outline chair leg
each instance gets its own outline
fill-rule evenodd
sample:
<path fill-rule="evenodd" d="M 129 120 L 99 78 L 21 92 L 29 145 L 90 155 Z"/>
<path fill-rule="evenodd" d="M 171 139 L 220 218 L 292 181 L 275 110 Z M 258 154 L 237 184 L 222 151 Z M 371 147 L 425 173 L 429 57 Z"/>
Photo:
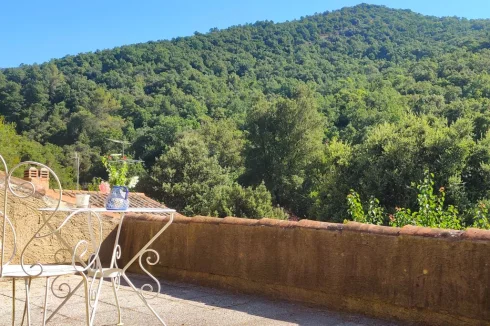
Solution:
<path fill-rule="evenodd" d="M 115 278 L 111 278 L 112 286 L 116 304 L 118 311 L 118 321 L 117 326 L 121 326 L 125 324 L 123 323 L 122 320 L 121 308 L 119 302 L 118 295 L 115 283 Z"/>
<path fill-rule="evenodd" d="M 17 279 L 13 278 L 12 285 L 12 326 L 15 326 L 15 321 L 16 307 L 16 280 Z"/>
<path fill-rule="evenodd" d="M 84 276 L 82 276 L 83 280 L 85 297 L 85 301 L 86 317 L 87 326 L 91 326 L 90 315 L 89 303 L 90 299 L 89 292 L 88 281 L 86 277 Z"/>
<path fill-rule="evenodd" d="M 59 311 L 66 303 L 72 296 L 81 286 L 83 282 L 82 280 L 75 288 L 75 289 L 66 296 L 63 301 L 51 314 L 48 318 L 47 317 L 46 323 L 50 323 L 49 322 Z"/>
<path fill-rule="evenodd" d="M 94 303 L 90 319 L 90 323 L 89 326 L 92 326 L 94 323 L 95 316 L 99 298 L 100 298 L 100 294 L 104 279 L 101 275 L 99 282 L 96 295 L 95 298 L 95 303 Z M 94 278 L 96 277 L 95 275 Z"/>
<path fill-rule="evenodd" d="M 41 325 L 45 326 L 46 324 L 47 315 L 48 297 L 49 288 L 50 282 L 50 278 L 48 277 L 46 277 L 46 282 L 45 295 L 43 313 L 43 324 Z"/>
<path fill-rule="evenodd" d="M 24 325 L 24 321 L 26 316 L 27 310 L 27 301 L 25 301 L 24 306 L 22 318 L 21 325 L 22 326 Z"/>
<path fill-rule="evenodd" d="M 25 278 L 25 283 L 26 299 L 24 308 L 24 312 L 21 325 L 25 324 L 24 323 L 24 318 L 26 315 L 27 313 L 27 325 L 29 326 L 31 325 L 30 312 L 30 294 L 31 278 Z"/>

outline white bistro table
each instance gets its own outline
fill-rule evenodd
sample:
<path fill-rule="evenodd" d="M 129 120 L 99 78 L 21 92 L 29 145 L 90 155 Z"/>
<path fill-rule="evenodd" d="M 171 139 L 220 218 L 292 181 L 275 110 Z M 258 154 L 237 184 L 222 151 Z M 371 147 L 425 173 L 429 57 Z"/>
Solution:
<path fill-rule="evenodd" d="M 122 277 L 143 302 L 163 325 L 167 325 L 149 303 L 148 300 L 158 296 L 161 290 L 161 286 L 159 281 L 144 268 L 142 258 L 144 254 L 150 253 L 154 255 L 155 259 L 148 257 L 144 261 L 149 265 L 156 265 L 159 260 L 159 255 L 157 251 L 149 248 L 154 242 L 170 225 L 173 222 L 175 211 L 174 209 L 162 208 L 131 207 L 126 210 L 109 210 L 105 208 L 86 208 L 87 212 L 108 213 L 117 213 L 121 214 L 120 220 L 118 226 L 110 264 L 106 267 L 89 270 L 89 275 L 94 279 L 99 279 L 99 286 L 93 299 L 92 310 L 90 318 L 90 325 L 93 325 L 97 305 L 100 294 L 101 287 L 104 278 L 110 278 L 118 311 L 118 325 L 123 325 L 121 311 L 117 292 L 120 284 L 120 278 Z M 127 213 L 152 214 L 169 214 L 168 220 L 161 228 L 143 247 L 138 253 L 128 261 L 125 266 L 121 268 L 117 265 L 117 261 L 121 256 L 121 247 L 119 244 L 119 240 L 124 219 Z M 140 267 L 155 283 L 157 287 L 155 288 L 150 284 L 145 284 L 138 289 L 127 276 L 126 271 L 137 259 Z M 56 211 L 70 213 L 76 211 L 83 211 L 83 209 L 66 207 L 61 207 L 57 208 L 43 208 L 39 210 L 49 212 Z M 64 305 L 75 291 L 81 286 L 83 282 L 81 282 L 70 294 L 56 310 L 52 315 L 56 314 L 59 309 Z M 149 295 L 147 291 L 155 293 Z"/>

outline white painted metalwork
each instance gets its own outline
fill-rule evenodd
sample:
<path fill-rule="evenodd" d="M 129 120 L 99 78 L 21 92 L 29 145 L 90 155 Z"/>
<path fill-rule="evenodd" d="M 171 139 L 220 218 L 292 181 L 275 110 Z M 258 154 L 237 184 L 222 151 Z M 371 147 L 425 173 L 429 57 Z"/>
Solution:
<path fill-rule="evenodd" d="M 49 207 L 44 208 L 40 208 L 39 211 L 52 212 L 55 210 L 58 212 L 70 212 L 79 211 L 81 212 L 86 211 L 90 211 L 100 213 L 144 213 L 163 214 L 161 213 L 168 214 L 172 214 L 176 212 L 174 209 L 164 208 L 157 208 L 135 207 L 131 207 L 125 210 L 108 210 L 105 208 L 96 207 L 88 208 L 81 208 L 61 207 L 57 208 Z"/>
<path fill-rule="evenodd" d="M 87 325 L 91 325 L 88 290 L 88 270 L 93 271 L 99 266 L 99 252 L 102 241 L 102 221 L 98 213 L 90 209 L 74 210 L 64 218 L 58 226 L 54 226 L 52 219 L 59 211 L 62 199 L 62 192 L 61 183 L 54 171 L 47 166 L 38 162 L 28 161 L 19 163 L 9 170 L 4 159 L 0 154 L 0 166 L 5 172 L 3 184 L 3 206 L 0 215 L 2 221 L 1 236 L 2 246 L 0 256 L 0 278 L 12 278 L 13 301 L 12 312 L 12 325 L 15 325 L 15 297 L 16 279 L 24 279 L 25 285 L 26 298 L 22 320 L 22 324 L 26 321 L 29 326 L 31 322 L 30 301 L 31 282 L 33 278 L 46 278 L 43 312 L 43 326 L 58 312 L 61 306 L 72 296 L 79 286 L 72 291 L 68 284 L 62 283 L 57 289 L 65 288 L 68 292 L 65 301 L 47 318 L 47 308 L 50 289 L 56 297 L 61 297 L 56 293 L 54 285 L 61 276 L 76 274 L 82 277 L 81 285 L 85 286 L 86 316 Z M 47 171 L 53 179 L 59 193 L 55 206 L 43 214 L 39 221 L 40 226 L 20 251 L 20 257 L 15 256 L 18 251 L 17 234 L 12 220 L 9 216 L 8 205 L 9 193 L 15 200 L 34 198 L 39 195 L 37 185 L 33 182 L 14 178 L 14 174 L 22 167 L 30 168 L 34 166 L 41 168 L 43 172 Z M 26 255 L 34 241 L 49 237 L 56 237 L 65 248 L 54 254 L 56 264 L 44 264 L 39 261 L 32 263 L 26 263 Z M 87 220 L 89 239 L 81 239 L 73 246 L 63 239 L 60 232 L 73 218 L 80 215 Z M 11 236 L 13 241 L 10 255 L 6 258 L 7 234 Z M 91 311 L 94 315 L 96 308 L 96 302 Z M 63 256 L 68 257 L 69 264 L 66 259 L 62 262 Z M 20 263 L 14 264 L 14 260 L 18 259 Z M 98 234 L 93 234 L 95 229 Z M 51 283 L 51 278 L 55 279 Z M 60 256 L 61 251 L 64 255 Z"/>
<path fill-rule="evenodd" d="M 117 325 L 123 325 L 122 318 L 122 314 L 117 293 L 120 285 L 120 278 L 122 277 L 162 325 L 166 325 L 163 320 L 147 301 L 157 297 L 161 291 L 161 285 L 158 279 L 152 275 L 144 265 L 146 264 L 150 266 L 156 265 L 159 261 L 160 257 L 157 251 L 149 248 L 161 235 L 170 225 L 174 219 L 175 210 L 166 208 L 133 208 L 125 210 L 108 210 L 105 208 L 82 208 L 81 211 L 86 210 L 90 210 L 100 213 L 120 213 L 121 215 L 118 226 L 110 264 L 109 267 L 89 269 L 87 274 L 93 278 L 93 280 L 98 279 L 100 288 L 105 278 L 110 278 L 118 312 L 118 321 Z M 124 267 L 120 268 L 116 261 L 121 258 L 122 250 L 119 244 L 119 240 L 123 223 L 126 217 L 126 213 L 160 213 L 168 214 L 168 220 L 162 227 L 128 263 Z M 130 280 L 126 272 L 131 265 L 138 261 L 141 270 L 150 277 L 155 284 L 154 285 L 147 283 L 138 288 Z M 60 207 L 58 211 L 71 212 L 75 209 L 67 207 Z M 91 316 L 91 324 L 95 320 L 95 306 Z M 95 304 L 97 302 L 100 294 L 100 291 L 96 293 Z M 51 212 L 54 208 L 44 208 L 43 211 Z M 143 256 L 148 254 L 145 260 Z"/>

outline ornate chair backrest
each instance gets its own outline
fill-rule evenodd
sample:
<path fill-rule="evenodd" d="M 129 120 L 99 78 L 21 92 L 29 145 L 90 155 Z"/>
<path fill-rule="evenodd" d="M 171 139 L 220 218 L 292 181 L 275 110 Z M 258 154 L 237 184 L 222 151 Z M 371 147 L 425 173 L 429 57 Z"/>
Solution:
<path fill-rule="evenodd" d="M 3 200 L 1 209 L 0 210 L 0 214 L 2 221 L 1 229 L 2 235 L 0 239 L 1 248 L 0 265 L 0 277 L 2 277 L 4 264 L 5 266 L 12 260 L 15 255 L 16 248 L 14 246 L 12 255 L 9 259 L 5 259 L 5 254 L 7 226 L 9 227 L 12 233 L 14 245 L 16 243 L 16 234 L 12 224 L 7 216 L 7 200 L 8 192 L 7 188 L 8 168 L 6 162 L 0 154 L 0 166 L 3 170 L 4 174 L 2 178 L 0 178 L 0 186 L 3 186 L 3 191 L 1 191 Z"/>
<path fill-rule="evenodd" d="M 96 213 L 84 210 L 68 212 L 61 212 L 60 207 L 62 203 L 62 189 L 60 180 L 54 171 L 46 165 L 37 162 L 29 161 L 21 162 L 9 170 L 4 159 L 0 154 L 0 163 L 5 173 L 2 192 L 3 204 L 0 209 L 1 221 L 1 252 L 0 261 L 1 265 L 0 278 L 3 277 L 5 267 L 11 264 L 17 263 L 17 254 L 20 253 L 19 262 L 26 275 L 37 276 L 43 274 L 43 264 L 38 260 L 41 252 L 53 247 L 52 243 L 56 241 L 58 249 L 52 256 L 56 263 L 61 264 L 69 260 L 72 265 L 80 265 L 85 269 L 92 267 L 99 252 L 102 239 L 102 221 Z M 74 239 L 72 234 L 68 232 L 71 241 L 67 241 L 67 236 L 62 236 L 61 230 L 65 225 L 70 224 L 77 214 L 87 220 L 88 240 Z M 20 239 L 17 227 L 28 228 L 33 237 Z M 29 220 L 34 214 L 38 218 L 37 222 L 38 226 L 29 224 Z M 19 217 L 14 219 L 11 213 L 14 210 L 23 210 Z M 31 248 L 36 248 L 39 252 L 29 257 L 28 253 Z M 24 168 L 24 179 L 16 178 L 14 174 L 21 174 L 21 168 Z M 54 190 L 50 190 L 49 182 L 54 186 Z M 85 237 L 84 233 L 77 233 L 77 236 Z M 93 215 L 95 215 L 97 223 L 93 223 Z M 88 259 L 89 248 L 92 256 Z M 42 176 L 37 172 L 42 170 Z M 46 196 L 48 191 L 52 196 Z M 27 213 L 29 208 L 33 212 Z M 23 242 L 21 247 L 19 242 Z M 0 188 L 2 183 L 0 179 Z"/>

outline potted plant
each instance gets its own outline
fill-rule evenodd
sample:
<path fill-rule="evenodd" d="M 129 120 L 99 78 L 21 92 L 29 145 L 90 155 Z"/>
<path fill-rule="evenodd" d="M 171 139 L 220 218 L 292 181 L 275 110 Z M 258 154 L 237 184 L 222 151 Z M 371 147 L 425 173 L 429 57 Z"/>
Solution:
<path fill-rule="evenodd" d="M 111 156 L 107 157 L 103 157 L 102 162 L 108 173 L 108 182 L 102 182 L 98 188 L 104 193 L 109 193 L 106 202 L 106 209 L 111 210 L 125 210 L 129 208 L 129 189 L 135 187 L 139 180 L 138 176 L 128 177 L 129 167 L 124 158 L 121 160 L 111 160 Z"/>

